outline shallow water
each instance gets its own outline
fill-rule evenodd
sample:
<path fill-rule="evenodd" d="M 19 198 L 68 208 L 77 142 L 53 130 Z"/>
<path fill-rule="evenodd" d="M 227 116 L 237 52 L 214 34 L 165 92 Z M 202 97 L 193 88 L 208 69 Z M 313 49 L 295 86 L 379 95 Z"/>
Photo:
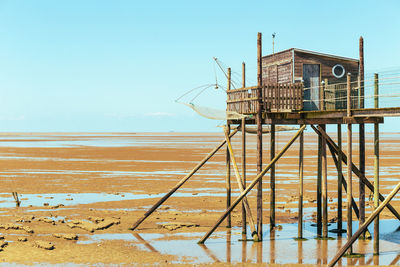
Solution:
<path fill-rule="evenodd" d="M 111 240 L 123 240 L 140 249 L 165 254 L 175 255 L 179 258 L 174 263 L 188 262 L 192 264 L 222 262 L 232 263 L 251 262 L 256 263 L 301 264 L 326 264 L 346 242 L 346 234 L 339 238 L 337 234 L 329 233 L 333 240 L 324 240 L 316 239 L 316 227 L 311 226 L 311 223 L 304 223 L 304 237 L 308 240 L 296 241 L 297 229 L 297 224 L 282 224 L 282 230 L 264 231 L 263 242 L 242 241 L 241 229 L 237 227 L 228 230 L 216 231 L 204 245 L 196 244 L 204 233 L 179 233 L 179 230 L 165 234 L 145 233 L 101 234 L 85 235 L 86 240 L 78 241 L 81 245 Z M 400 224 L 397 220 L 380 220 L 381 253 L 379 257 L 373 255 L 373 240 L 357 240 L 353 247 L 354 252 L 362 254 L 360 258 L 343 258 L 337 266 L 360 264 L 370 265 L 375 264 L 385 265 L 394 264 L 400 264 L 400 231 L 396 231 Z M 329 229 L 335 229 L 337 224 L 330 224 Z M 354 229 L 358 228 L 358 223 L 354 222 Z M 373 225 L 368 228 L 373 234 Z M 264 229 L 269 229 L 269 225 L 264 225 Z"/>
<path fill-rule="evenodd" d="M 22 199 L 20 207 L 27 207 L 31 206 L 35 207 L 47 205 L 52 206 L 62 204 L 65 206 L 69 206 L 83 204 L 90 204 L 100 202 L 106 202 L 128 200 L 130 200 L 160 198 L 166 194 L 146 194 L 124 193 L 113 194 L 101 193 L 53 193 L 51 194 L 19 194 L 19 198 Z M 207 196 L 226 196 L 226 193 L 219 193 L 213 192 L 207 193 L 203 192 L 195 193 L 176 192 L 173 197 L 191 197 L 196 196 L 200 197 Z M 5 208 L 11 208 L 15 207 L 15 202 L 11 194 L 5 193 L 0 193 L 0 207 Z M 234 198 L 239 195 L 239 193 L 231 193 Z"/>

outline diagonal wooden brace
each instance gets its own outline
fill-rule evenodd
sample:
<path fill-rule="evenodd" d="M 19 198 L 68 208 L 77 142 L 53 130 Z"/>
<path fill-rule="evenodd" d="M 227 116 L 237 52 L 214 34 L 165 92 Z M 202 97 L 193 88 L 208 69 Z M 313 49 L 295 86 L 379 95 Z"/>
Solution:
<path fill-rule="evenodd" d="M 224 127 L 224 132 L 226 140 L 229 153 L 230 153 L 232 165 L 233 165 L 236 178 L 240 191 L 240 193 L 243 193 L 244 189 L 243 179 L 241 178 L 240 174 L 235 158 L 230 140 L 228 131 L 227 127 Z M 259 241 L 260 239 L 256 230 L 250 207 L 246 196 L 245 198 L 244 196 L 243 201 L 248 218 L 250 227 L 254 241 Z"/>
<path fill-rule="evenodd" d="M 329 137 L 325 131 L 317 129 L 314 125 L 310 125 L 316 133 L 320 135 L 327 140 L 327 143 L 332 146 L 333 149 L 336 154 L 340 153 L 342 155 L 342 159 L 345 164 L 347 164 L 347 156 L 341 151 L 333 140 Z M 364 174 L 362 174 L 360 170 L 352 163 L 352 170 L 354 173 L 373 193 L 374 189 L 374 188 L 371 182 L 366 178 Z M 400 215 L 396 210 L 391 204 L 388 204 L 387 207 L 398 220 L 400 220 Z M 381 202 L 385 199 L 383 195 L 379 193 L 379 198 Z"/>
<path fill-rule="evenodd" d="M 350 239 L 338 252 L 335 256 L 329 263 L 327 266 L 332 267 L 334 266 L 345 253 L 349 248 L 365 230 L 379 214 L 384 208 L 385 206 L 389 205 L 389 203 L 397 193 L 400 189 L 400 182 L 389 194 L 367 219 L 359 228 Z"/>

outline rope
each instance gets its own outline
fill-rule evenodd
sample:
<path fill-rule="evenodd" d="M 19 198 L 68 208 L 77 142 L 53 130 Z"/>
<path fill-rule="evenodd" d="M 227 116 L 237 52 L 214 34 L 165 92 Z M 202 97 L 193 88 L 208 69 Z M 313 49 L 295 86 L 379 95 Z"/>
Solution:
<path fill-rule="evenodd" d="M 200 96 L 204 91 L 212 86 L 215 86 L 213 85 L 209 86 L 208 86 L 203 89 L 197 94 L 188 102 L 192 103 L 198 96 Z"/>
<path fill-rule="evenodd" d="M 189 90 L 190 91 L 188 91 L 176 99 L 175 102 L 177 102 L 182 98 L 192 92 L 198 89 L 205 87 L 213 86 L 213 84 L 205 84 L 207 85 L 202 85 Z"/>

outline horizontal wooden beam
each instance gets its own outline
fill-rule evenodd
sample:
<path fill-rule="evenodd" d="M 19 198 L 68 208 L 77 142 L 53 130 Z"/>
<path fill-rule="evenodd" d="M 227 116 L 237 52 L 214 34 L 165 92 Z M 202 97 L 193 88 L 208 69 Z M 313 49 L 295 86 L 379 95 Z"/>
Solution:
<path fill-rule="evenodd" d="M 351 112 L 352 117 L 387 117 L 392 116 L 390 117 L 400 116 L 400 107 L 392 107 L 390 108 L 378 108 L 356 109 L 352 109 Z M 306 118 L 341 118 L 346 117 L 346 110 L 329 110 L 327 111 L 300 111 L 299 113 Z"/>

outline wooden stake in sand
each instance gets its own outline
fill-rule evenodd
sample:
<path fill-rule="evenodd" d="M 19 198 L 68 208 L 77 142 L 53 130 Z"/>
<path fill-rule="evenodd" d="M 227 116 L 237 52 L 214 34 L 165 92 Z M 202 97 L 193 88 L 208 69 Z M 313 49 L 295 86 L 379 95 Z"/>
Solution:
<path fill-rule="evenodd" d="M 222 222 L 227 216 L 237 205 L 250 191 L 262 178 L 290 147 L 293 143 L 299 136 L 304 130 L 306 126 L 304 125 L 303 125 L 284 147 L 267 166 L 263 169 L 261 173 L 259 173 L 245 190 L 240 195 L 224 213 L 218 220 L 215 224 L 202 238 L 198 243 L 204 243 L 208 238 Z"/>
<path fill-rule="evenodd" d="M 224 146 L 226 142 L 225 138 L 221 143 L 206 156 L 191 172 L 182 179 L 165 195 L 146 212 L 131 228 L 128 229 L 133 230 L 134 230 L 149 216 L 161 205 L 175 192 L 188 180 L 213 156 L 218 152 L 218 150 Z M 239 127 L 238 127 L 228 136 L 232 137 L 233 136 L 239 131 Z"/>
<path fill-rule="evenodd" d="M 346 252 L 352 245 L 357 239 L 365 230 L 369 225 L 389 203 L 392 199 L 397 193 L 400 189 L 400 182 L 390 193 L 379 206 L 378 208 L 374 210 L 372 214 L 368 218 L 363 225 L 362 224 L 359 228 L 343 247 L 338 252 L 328 265 L 330 267 L 334 266 L 338 261 Z"/>
<path fill-rule="evenodd" d="M 16 203 L 16 206 L 19 207 L 21 202 L 20 201 L 18 195 L 18 193 L 16 192 L 12 192 L 13 197 Z"/>
<path fill-rule="evenodd" d="M 234 166 L 234 171 L 241 194 L 244 190 L 244 184 L 242 179 L 240 175 L 239 169 L 236 162 L 234 155 L 233 149 L 228 135 L 228 130 L 225 126 L 224 131 L 225 137 L 227 141 L 227 144 L 228 150 L 230 154 L 230 158 L 232 162 L 233 168 Z M 255 241 L 259 241 L 258 233 L 257 233 L 252 215 L 250 207 L 247 200 L 247 197 L 244 197 L 242 202 L 245 207 L 246 212 L 248 216 L 250 228 L 252 233 L 251 233 L 254 240 Z"/>

